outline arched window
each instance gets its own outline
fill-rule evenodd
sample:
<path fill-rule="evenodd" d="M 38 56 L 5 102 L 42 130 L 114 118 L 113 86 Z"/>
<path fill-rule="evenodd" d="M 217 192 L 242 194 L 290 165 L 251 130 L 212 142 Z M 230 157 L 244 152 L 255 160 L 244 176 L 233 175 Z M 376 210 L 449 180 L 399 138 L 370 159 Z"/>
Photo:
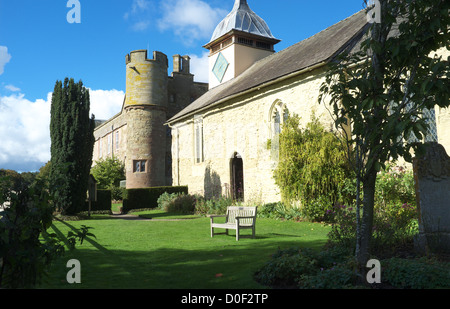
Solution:
<path fill-rule="evenodd" d="M 285 123 L 289 116 L 289 112 L 285 104 L 279 100 L 276 100 L 273 104 L 270 110 L 269 116 L 270 128 L 270 142 L 271 158 L 274 160 L 278 160 L 279 154 L 279 136 L 281 132 L 283 123 Z"/>

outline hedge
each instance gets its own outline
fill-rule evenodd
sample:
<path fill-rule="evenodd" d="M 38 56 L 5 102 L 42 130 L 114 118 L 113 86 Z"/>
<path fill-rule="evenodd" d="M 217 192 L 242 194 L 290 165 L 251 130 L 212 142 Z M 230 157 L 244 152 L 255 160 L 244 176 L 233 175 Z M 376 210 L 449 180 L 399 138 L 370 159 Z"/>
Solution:
<path fill-rule="evenodd" d="M 93 202 L 91 202 L 91 211 L 111 211 L 112 204 L 111 199 L 111 190 L 97 190 L 97 201 Z M 86 202 L 85 203 L 83 211 L 88 211 L 89 209 L 89 204 L 90 203 Z"/>
<path fill-rule="evenodd" d="M 170 194 L 175 193 L 183 193 L 188 194 L 188 186 L 165 186 L 163 187 L 157 187 L 134 189 L 126 189 L 125 196 L 123 202 L 123 207 L 122 211 L 126 213 L 127 212 L 133 209 L 151 208 L 155 208 L 158 206 L 157 201 L 162 194 L 166 192 Z"/>

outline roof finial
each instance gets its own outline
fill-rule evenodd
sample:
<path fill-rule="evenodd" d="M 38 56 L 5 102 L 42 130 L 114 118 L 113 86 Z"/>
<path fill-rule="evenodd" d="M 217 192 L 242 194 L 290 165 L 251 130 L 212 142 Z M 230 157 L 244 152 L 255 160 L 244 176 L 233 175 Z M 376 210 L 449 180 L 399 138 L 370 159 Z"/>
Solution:
<path fill-rule="evenodd" d="M 249 8 L 246 0 L 235 0 L 235 5 L 234 3 L 233 11 L 237 10 L 241 8 Z"/>

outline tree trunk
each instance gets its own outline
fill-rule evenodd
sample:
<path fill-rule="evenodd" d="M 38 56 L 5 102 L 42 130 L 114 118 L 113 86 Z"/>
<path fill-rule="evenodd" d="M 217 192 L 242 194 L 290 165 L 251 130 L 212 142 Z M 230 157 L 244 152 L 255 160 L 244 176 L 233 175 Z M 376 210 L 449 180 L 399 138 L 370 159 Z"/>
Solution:
<path fill-rule="evenodd" d="M 359 242 L 359 250 L 357 253 L 357 261 L 360 269 L 365 269 L 368 260 L 370 256 L 370 245 L 372 234 L 374 211 L 375 184 L 377 176 L 377 173 L 373 168 L 365 178 L 363 182 L 363 212 L 361 224 L 361 230 Z"/>

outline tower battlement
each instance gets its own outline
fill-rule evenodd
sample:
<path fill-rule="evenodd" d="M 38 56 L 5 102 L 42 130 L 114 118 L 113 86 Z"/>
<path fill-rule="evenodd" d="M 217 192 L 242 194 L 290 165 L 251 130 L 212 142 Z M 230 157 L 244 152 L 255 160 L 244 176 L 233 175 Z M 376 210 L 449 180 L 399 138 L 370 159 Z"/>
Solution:
<path fill-rule="evenodd" d="M 153 58 L 151 59 L 148 58 L 148 51 L 146 50 L 135 50 L 126 55 L 126 62 L 127 66 L 130 62 L 144 63 L 143 62 L 151 61 L 158 62 L 167 66 L 168 66 L 168 58 L 164 53 L 157 51 L 153 51 Z"/>
<path fill-rule="evenodd" d="M 160 52 L 156 51 L 153 52 L 153 59 L 148 59 L 148 54 L 147 50 L 136 50 L 126 55 L 126 65 L 127 69 L 126 73 L 126 94 L 127 92 L 125 107 L 132 106 L 167 106 L 167 81 L 168 77 L 167 73 L 168 67 L 168 59 L 166 55 Z"/>
<path fill-rule="evenodd" d="M 190 74 L 190 58 L 188 55 L 182 56 L 178 54 L 173 56 L 173 72 L 176 73 Z"/>

